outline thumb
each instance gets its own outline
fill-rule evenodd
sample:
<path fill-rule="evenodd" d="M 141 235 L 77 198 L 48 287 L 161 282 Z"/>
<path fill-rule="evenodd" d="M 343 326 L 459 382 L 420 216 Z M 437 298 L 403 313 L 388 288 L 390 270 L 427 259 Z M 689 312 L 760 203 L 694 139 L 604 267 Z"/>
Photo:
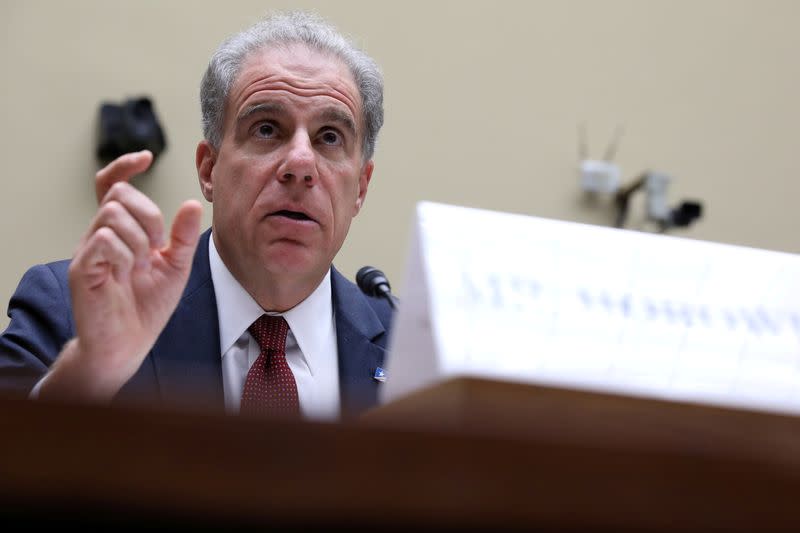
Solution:
<path fill-rule="evenodd" d="M 203 208 L 199 201 L 193 200 L 188 200 L 181 205 L 176 215 L 171 228 L 170 241 L 166 249 L 162 250 L 163 255 L 173 267 L 180 270 L 188 268 L 191 264 L 200 233 L 200 226 Z"/>

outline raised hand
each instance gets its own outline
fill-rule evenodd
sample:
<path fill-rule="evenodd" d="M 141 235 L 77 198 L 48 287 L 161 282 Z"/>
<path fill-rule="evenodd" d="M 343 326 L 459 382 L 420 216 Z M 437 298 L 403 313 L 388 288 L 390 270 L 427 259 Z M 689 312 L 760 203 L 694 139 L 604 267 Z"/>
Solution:
<path fill-rule="evenodd" d="M 69 278 L 77 336 L 67 343 L 41 386 L 39 397 L 65 397 L 98 401 L 110 400 L 137 370 L 175 309 L 187 281 L 199 235 L 202 206 L 194 199 L 183 203 L 174 219 L 168 241 L 165 237 L 163 217 L 155 203 L 127 182 L 131 177 L 147 169 L 153 160 L 149 151 L 120 157 L 96 174 L 96 191 L 100 206 L 87 231 L 78 245 L 69 269 Z"/>

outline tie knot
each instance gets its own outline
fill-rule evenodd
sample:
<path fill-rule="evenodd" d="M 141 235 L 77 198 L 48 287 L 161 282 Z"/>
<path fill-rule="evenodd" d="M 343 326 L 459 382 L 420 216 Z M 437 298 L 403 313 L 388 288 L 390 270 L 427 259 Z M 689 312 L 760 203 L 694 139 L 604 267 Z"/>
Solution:
<path fill-rule="evenodd" d="M 288 324 L 282 316 L 275 316 L 264 314 L 255 321 L 248 329 L 250 333 L 258 343 L 262 352 L 284 352 L 288 329 Z"/>

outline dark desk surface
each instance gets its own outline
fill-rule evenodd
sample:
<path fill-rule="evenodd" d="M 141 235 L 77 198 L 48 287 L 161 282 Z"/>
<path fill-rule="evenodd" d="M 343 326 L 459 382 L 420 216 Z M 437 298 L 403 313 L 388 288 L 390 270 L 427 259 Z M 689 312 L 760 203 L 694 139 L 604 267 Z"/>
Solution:
<path fill-rule="evenodd" d="M 339 424 L 277 422 L 211 414 L 48 404 L 0 398 L 0 516 L 30 523 L 197 530 L 218 527 L 377 530 L 459 530 L 472 528 L 604 531 L 705 531 L 715 528 L 737 531 L 800 529 L 800 418 L 474 380 L 457 380 L 371 412 L 361 421 Z"/>

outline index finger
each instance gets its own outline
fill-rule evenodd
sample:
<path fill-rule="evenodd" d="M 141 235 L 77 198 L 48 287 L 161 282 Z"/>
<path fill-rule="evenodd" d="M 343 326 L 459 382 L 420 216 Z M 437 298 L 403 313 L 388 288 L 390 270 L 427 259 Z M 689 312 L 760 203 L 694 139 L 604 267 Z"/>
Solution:
<path fill-rule="evenodd" d="M 117 158 L 98 171 L 95 176 L 95 190 L 98 203 L 99 205 L 107 193 L 114 184 L 121 181 L 127 182 L 134 176 L 147 170 L 153 161 L 153 154 L 147 150 L 125 154 Z"/>

